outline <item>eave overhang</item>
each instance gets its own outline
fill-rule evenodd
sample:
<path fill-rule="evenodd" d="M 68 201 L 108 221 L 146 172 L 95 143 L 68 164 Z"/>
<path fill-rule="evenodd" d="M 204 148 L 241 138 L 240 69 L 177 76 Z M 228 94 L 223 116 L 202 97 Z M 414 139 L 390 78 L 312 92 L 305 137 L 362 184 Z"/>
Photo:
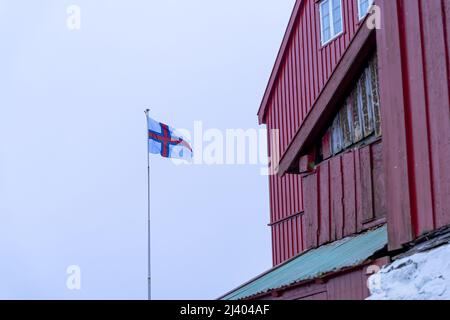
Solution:
<path fill-rule="evenodd" d="M 281 157 L 277 172 L 281 176 L 287 173 L 298 173 L 299 160 L 301 156 L 305 155 L 310 147 L 319 139 L 321 133 L 325 129 L 333 115 L 337 110 L 349 91 L 368 58 L 376 49 L 376 41 L 375 30 L 367 28 L 364 20 L 339 62 L 320 94 L 313 104 L 311 109 L 284 153 Z"/>

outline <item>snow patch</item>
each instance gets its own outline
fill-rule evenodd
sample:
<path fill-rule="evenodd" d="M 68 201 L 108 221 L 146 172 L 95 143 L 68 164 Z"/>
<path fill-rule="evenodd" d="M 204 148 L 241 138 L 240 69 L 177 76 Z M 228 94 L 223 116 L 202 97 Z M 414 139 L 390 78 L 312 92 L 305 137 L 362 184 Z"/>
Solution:
<path fill-rule="evenodd" d="M 371 276 L 368 281 L 368 284 L 371 295 L 367 300 L 450 300 L 450 244 L 432 250 L 415 254 L 395 261 L 391 264 L 384 267 L 377 273 Z"/>

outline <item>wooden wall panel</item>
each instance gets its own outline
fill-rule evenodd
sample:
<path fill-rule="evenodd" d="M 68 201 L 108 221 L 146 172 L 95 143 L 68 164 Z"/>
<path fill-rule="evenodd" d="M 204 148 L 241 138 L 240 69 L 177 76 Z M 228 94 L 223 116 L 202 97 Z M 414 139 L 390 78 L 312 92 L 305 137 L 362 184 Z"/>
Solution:
<path fill-rule="evenodd" d="M 446 40 L 446 31 L 443 16 L 444 10 L 443 1 L 435 0 L 425 2 L 420 2 L 421 6 L 422 18 L 423 50 L 425 54 L 425 85 L 427 92 L 428 111 L 430 124 L 429 128 L 430 132 L 432 175 L 434 195 L 435 222 L 437 228 L 450 224 L 450 167 L 449 163 L 450 155 L 450 117 L 449 94 L 449 80 L 446 66 L 448 66 Z"/>
<path fill-rule="evenodd" d="M 346 153 L 342 156 L 343 178 L 343 191 L 344 223 L 344 236 L 348 236 L 356 233 L 356 198 L 355 171 L 354 154 L 354 150 Z"/>
<path fill-rule="evenodd" d="M 372 158 L 370 145 L 366 147 L 361 148 L 359 152 L 360 162 L 360 176 L 362 204 L 362 213 L 363 223 L 371 220 L 375 217 L 374 213 L 373 204 L 372 165 Z"/>
<path fill-rule="evenodd" d="M 373 200 L 373 218 L 378 219 L 384 217 L 386 217 L 387 213 L 386 204 L 386 191 L 384 171 L 383 164 L 383 160 L 382 143 L 376 143 L 371 145 L 371 150 L 372 178 Z"/>
<path fill-rule="evenodd" d="M 354 151 L 355 161 L 355 181 L 356 185 L 355 188 L 356 208 L 357 212 L 356 213 L 357 233 L 361 232 L 363 229 L 363 223 L 364 217 L 363 205 L 365 204 L 363 201 L 362 175 L 361 170 L 362 166 L 361 164 L 360 149 Z"/>
<path fill-rule="evenodd" d="M 415 166 L 426 168 L 431 168 L 430 151 L 430 147 L 428 143 L 428 117 L 426 96 L 426 92 L 423 80 L 425 76 L 424 69 L 424 58 L 421 50 L 417 47 L 421 42 L 422 33 L 420 19 L 420 7 L 419 0 L 412 0 L 410 5 L 404 7 L 405 12 L 404 27 L 403 31 L 409 30 L 406 35 L 405 48 L 409 53 L 410 59 L 405 60 L 405 71 L 410 79 L 415 79 L 409 85 L 409 95 L 406 95 L 405 100 L 415 112 L 410 113 L 410 120 L 411 126 L 415 128 L 411 133 L 412 143 L 412 152 L 411 156 Z M 418 212 L 433 212 L 432 203 L 432 184 L 430 170 L 418 170 L 415 174 L 415 178 L 412 189 L 414 194 L 414 198 L 417 198 L 417 205 L 415 209 Z M 416 232 L 421 233 L 434 229 L 433 214 L 428 215 L 418 215 L 417 220 Z"/>
<path fill-rule="evenodd" d="M 377 33 L 378 55 L 380 63 L 380 88 L 383 130 L 383 157 L 386 168 L 385 173 L 386 195 L 388 215 L 389 243 L 391 249 L 401 248 L 404 244 L 427 232 L 450 224 L 450 126 L 449 83 L 450 68 L 449 43 L 448 1 L 442 0 L 421 1 L 417 0 L 379 0 L 384 20 L 384 27 Z"/>
<path fill-rule="evenodd" d="M 329 163 L 327 162 L 320 167 L 319 192 L 319 197 L 320 201 L 319 212 L 320 216 L 319 221 L 319 246 L 330 241 L 330 234 L 331 226 L 330 221 L 331 217 L 330 204 L 330 176 Z"/>
<path fill-rule="evenodd" d="M 402 59 L 400 53 L 400 49 L 403 44 L 400 40 L 400 32 L 398 20 L 399 4 L 397 0 L 381 0 L 377 2 L 381 9 L 383 18 L 382 32 L 377 32 L 377 38 L 380 86 L 380 99 L 383 131 L 384 163 L 386 176 L 387 204 L 389 209 L 388 222 L 389 244 L 390 249 L 397 249 L 404 243 L 413 239 L 413 227 L 411 220 L 410 181 L 408 175 L 409 166 L 407 145 L 408 137 L 407 127 L 405 121 L 407 113 L 405 106 L 405 97 L 401 94 L 404 90 L 403 79 L 407 76 L 402 73 Z"/>
<path fill-rule="evenodd" d="M 341 155 L 331 159 L 330 162 L 330 173 L 331 181 L 330 179 L 331 211 L 331 239 L 332 241 L 343 238 L 344 220 L 343 195 L 342 174 L 342 166 Z"/>
<path fill-rule="evenodd" d="M 330 159 L 317 166 L 315 172 L 303 178 L 305 186 L 303 193 L 305 204 L 304 216 L 306 223 L 306 228 L 304 236 L 305 242 L 305 250 L 360 232 L 379 223 L 383 223 L 386 216 L 386 205 L 384 200 L 385 188 L 383 176 L 382 144 L 380 140 L 360 149 L 355 149 Z"/>
<path fill-rule="evenodd" d="M 280 153 L 284 152 L 304 120 L 321 91 L 328 80 L 359 27 L 359 22 L 357 15 L 356 0 L 342 0 L 344 34 L 322 48 L 320 38 L 320 25 L 318 3 L 314 0 L 299 0 L 300 7 L 297 18 L 292 27 L 283 58 L 277 75 L 274 81 L 270 97 L 267 101 L 268 105 L 264 118 L 269 130 L 280 129 Z M 303 211 L 303 203 L 300 177 L 269 177 L 271 200 L 271 224 Z M 342 217 L 338 222 L 339 226 L 337 235 L 341 237 L 343 230 L 343 211 L 338 209 L 339 205 L 335 203 L 336 214 Z M 319 242 L 328 241 L 330 236 L 323 232 L 319 236 Z M 302 239 L 301 230 L 292 233 L 293 238 L 296 234 Z M 276 257 L 274 261 L 283 262 L 282 257 Z M 275 228 L 274 238 L 278 236 L 277 232 L 283 232 Z M 283 258 L 288 256 L 283 248 Z M 337 230 L 333 228 L 335 236 Z"/>
<path fill-rule="evenodd" d="M 297 255 L 302 252 L 303 248 L 302 229 L 302 224 L 303 215 L 295 215 L 279 222 L 271 226 L 272 231 L 273 253 L 273 264 L 277 265 Z"/>
<path fill-rule="evenodd" d="M 338 277 L 330 279 L 327 285 L 328 291 L 328 295 L 330 300 L 362 300 L 367 298 L 368 294 L 364 287 L 366 287 L 365 274 L 364 268 L 357 270 L 343 274 Z"/>
<path fill-rule="evenodd" d="M 319 172 L 312 174 L 307 176 L 303 178 L 304 184 L 304 189 L 305 209 L 306 230 L 305 235 L 306 243 L 305 241 L 306 248 L 312 248 L 317 247 L 318 243 L 318 237 L 319 229 L 318 231 L 319 221 L 319 209 L 318 186 Z"/>
<path fill-rule="evenodd" d="M 353 166 L 349 155 L 336 157 L 327 164 L 328 168 L 319 169 L 316 194 L 318 221 L 318 245 L 364 229 L 364 222 L 388 215 L 389 244 L 391 249 L 397 249 L 407 242 L 428 231 L 450 224 L 450 126 L 450 3 L 446 0 L 376 0 L 382 11 L 382 28 L 377 31 L 377 49 L 380 72 L 380 99 L 383 133 L 383 144 L 364 148 L 353 154 Z M 280 150 L 283 154 L 311 109 L 357 31 L 361 26 L 357 18 L 356 0 L 342 0 L 344 16 L 344 34 L 326 46 L 321 48 L 318 6 L 314 0 L 299 1 L 299 11 L 286 45 L 285 53 L 273 83 L 264 118 L 269 130 L 280 129 Z M 301 176 L 269 177 L 271 198 L 271 223 L 274 224 L 304 211 L 302 194 L 308 194 L 307 190 L 302 190 Z M 295 220 L 295 227 L 274 227 L 274 261 L 280 263 L 297 251 L 306 250 L 311 242 L 303 233 L 308 227 L 307 215 Z M 329 188 L 324 184 L 328 174 Z M 329 224 L 328 235 L 326 226 L 327 218 Z M 345 193 L 351 189 L 350 197 Z"/>

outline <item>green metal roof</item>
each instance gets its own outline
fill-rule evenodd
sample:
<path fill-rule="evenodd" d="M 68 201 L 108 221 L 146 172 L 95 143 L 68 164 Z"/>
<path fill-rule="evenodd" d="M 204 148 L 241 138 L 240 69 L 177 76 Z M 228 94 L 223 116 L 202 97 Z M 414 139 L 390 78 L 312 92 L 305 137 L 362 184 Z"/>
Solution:
<path fill-rule="evenodd" d="M 302 281 L 314 279 L 331 272 L 337 271 L 360 264 L 364 262 L 387 244 L 387 230 L 385 226 L 364 233 L 337 241 L 306 252 L 267 272 L 246 284 L 227 294 L 220 299 L 225 300 L 237 300 L 247 298 L 259 294 L 291 285 Z"/>

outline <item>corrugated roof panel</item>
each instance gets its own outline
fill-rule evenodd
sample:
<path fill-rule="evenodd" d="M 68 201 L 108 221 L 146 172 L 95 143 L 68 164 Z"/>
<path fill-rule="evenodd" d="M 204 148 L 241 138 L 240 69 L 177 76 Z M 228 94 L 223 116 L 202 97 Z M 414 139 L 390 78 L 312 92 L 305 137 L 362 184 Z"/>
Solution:
<path fill-rule="evenodd" d="M 247 284 L 224 296 L 222 300 L 237 300 L 242 299 L 294 284 L 298 282 L 313 279 L 325 274 L 361 264 L 375 253 L 383 248 L 388 243 L 386 226 L 384 226 L 353 237 L 349 237 L 309 251 L 281 265 L 266 273 Z"/>

